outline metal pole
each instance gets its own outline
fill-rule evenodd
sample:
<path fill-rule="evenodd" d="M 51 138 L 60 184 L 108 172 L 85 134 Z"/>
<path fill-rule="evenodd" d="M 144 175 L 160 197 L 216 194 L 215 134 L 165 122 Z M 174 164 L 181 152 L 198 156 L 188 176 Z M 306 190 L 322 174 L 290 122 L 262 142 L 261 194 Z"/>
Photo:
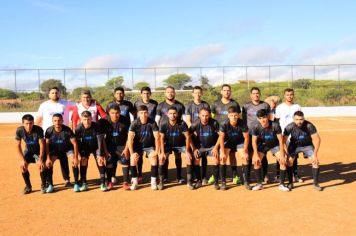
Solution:
<path fill-rule="evenodd" d="M 110 69 L 108 67 L 107 72 L 107 79 L 109 82 L 110 76 Z"/>
<path fill-rule="evenodd" d="M 38 68 L 38 92 L 40 92 L 40 71 Z"/>
<path fill-rule="evenodd" d="M 245 69 L 246 73 L 246 79 L 248 91 L 250 88 L 248 77 L 248 68 L 246 65 Z"/>
<path fill-rule="evenodd" d="M 293 66 L 291 66 L 291 76 L 292 88 L 293 86 L 293 82 L 294 78 L 292 77 L 294 77 L 293 72 Z"/>
<path fill-rule="evenodd" d="M 340 78 L 340 65 L 338 65 L 338 89 L 340 90 L 341 89 Z"/>
<path fill-rule="evenodd" d="M 154 87 L 156 91 L 157 85 L 157 72 L 155 67 L 154 70 Z"/>
<path fill-rule="evenodd" d="M 15 92 L 17 92 L 17 73 L 15 69 L 14 72 L 14 78 L 15 88 Z"/>
<path fill-rule="evenodd" d="M 87 87 L 87 71 L 85 67 L 85 87 Z"/>
<path fill-rule="evenodd" d="M 271 66 L 269 66 L 269 91 L 271 91 Z"/>
<path fill-rule="evenodd" d="M 315 82 L 316 79 L 316 67 L 314 64 L 313 69 L 313 75 L 314 77 L 313 78 Z"/>
<path fill-rule="evenodd" d="M 222 70 L 223 85 L 224 83 L 225 85 L 225 67 L 223 67 Z"/>
<path fill-rule="evenodd" d="M 66 71 L 67 70 L 63 69 L 63 81 L 65 88 L 66 86 Z"/>
<path fill-rule="evenodd" d="M 132 84 L 132 89 L 134 89 L 134 77 L 133 75 L 134 71 L 133 73 L 134 69 L 132 68 L 131 69 Z"/>

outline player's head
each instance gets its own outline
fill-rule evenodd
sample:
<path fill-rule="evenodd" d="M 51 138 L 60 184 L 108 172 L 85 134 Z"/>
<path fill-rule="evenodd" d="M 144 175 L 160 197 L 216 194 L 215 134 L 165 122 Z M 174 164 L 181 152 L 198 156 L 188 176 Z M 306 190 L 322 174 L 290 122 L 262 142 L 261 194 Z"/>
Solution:
<path fill-rule="evenodd" d="M 52 87 L 51 89 L 50 87 L 49 94 L 49 99 L 53 101 L 58 101 L 60 97 L 60 91 L 58 87 Z"/>
<path fill-rule="evenodd" d="M 22 118 L 22 123 L 26 131 L 29 132 L 31 131 L 34 124 L 34 117 L 30 114 L 25 114 Z"/>
<path fill-rule="evenodd" d="M 305 119 L 304 118 L 304 113 L 301 111 L 296 111 L 294 114 L 294 121 L 297 126 L 300 127 L 303 125 Z"/>
<path fill-rule="evenodd" d="M 165 99 L 169 101 L 173 101 L 175 98 L 175 88 L 172 86 L 167 86 L 165 90 Z"/>
<path fill-rule="evenodd" d="M 211 116 L 211 112 L 210 109 L 204 107 L 200 109 L 199 113 L 199 117 L 202 124 L 206 124 L 208 123 Z"/>
<path fill-rule="evenodd" d="M 250 97 L 252 101 L 259 102 L 260 100 L 260 94 L 261 96 L 260 89 L 257 87 L 252 87 L 250 91 Z"/>
<path fill-rule="evenodd" d="M 85 90 L 87 89 L 83 90 L 82 89 L 80 97 L 82 104 L 89 106 L 90 105 L 92 100 L 92 96 L 90 90 Z"/>
<path fill-rule="evenodd" d="M 231 124 L 235 125 L 237 123 L 239 116 L 239 114 L 237 108 L 234 106 L 232 106 L 228 108 L 228 118 Z"/>
<path fill-rule="evenodd" d="M 293 102 L 294 98 L 294 90 L 291 88 L 286 88 L 284 91 L 284 97 L 286 102 Z"/>
<path fill-rule="evenodd" d="M 120 115 L 120 106 L 115 104 L 115 105 L 110 106 L 108 112 L 109 117 L 111 121 L 117 123 L 115 122 L 119 121 Z"/>
<path fill-rule="evenodd" d="M 53 125 L 55 128 L 59 128 L 62 127 L 63 123 L 63 118 L 62 114 L 57 113 L 52 116 L 52 121 Z"/>
<path fill-rule="evenodd" d="M 197 101 L 199 101 L 200 103 L 203 94 L 203 90 L 202 87 L 198 86 L 195 86 L 192 91 L 192 95 L 194 100 Z"/>
<path fill-rule="evenodd" d="M 231 98 L 231 86 L 227 84 L 223 84 L 221 88 L 221 94 L 222 98 L 229 99 Z"/>
<path fill-rule="evenodd" d="M 177 108 L 173 106 L 171 106 L 168 110 L 167 115 L 170 121 L 175 121 L 177 120 L 178 112 Z"/>
<path fill-rule="evenodd" d="M 90 111 L 83 111 L 81 114 L 81 121 L 84 127 L 87 128 L 91 126 L 92 122 L 92 115 Z"/>
<path fill-rule="evenodd" d="M 125 93 L 124 88 L 122 87 L 116 87 L 114 90 L 114 98 L 117 99 L 115 100 L 120 102 L 124 99 Z"/>
<path fill-rule="evenodd" d="M 143 105 L 142 105 L 138 107 L 138 116 L 140 119 L 141 123 L 146 123 L 148 119 L 148 110 L 147 106 Z"/>
<path fill-rule="evenodd" d="M 261 109 L 257 111 L 256 115 L 260 124 L 263 126 L 261 127 L 268 127 L 269 122 L 268 117 L 268 113 L 266 109 Z"/>
<path fill-rule="evenodd" d="M 141 94 L 142 100 L 146 101 L 150 101 L 149 100 L 151 96 L 151 91 L 150 87 L 146 86 L 144 87 L 142 87 L 141 90 Z"/>

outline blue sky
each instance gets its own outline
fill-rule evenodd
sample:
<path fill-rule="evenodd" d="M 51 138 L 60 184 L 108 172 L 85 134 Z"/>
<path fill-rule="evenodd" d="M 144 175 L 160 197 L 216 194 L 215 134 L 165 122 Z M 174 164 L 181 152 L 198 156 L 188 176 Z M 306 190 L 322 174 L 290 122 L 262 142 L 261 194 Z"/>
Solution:
<path fill-rule="evenodd" d="M 356 63 L 355 1 L 279 1 L 132 1 L 82 1 L 16 0 L 14 1 L 4 1 L 0 10 L 1 44 L 0 68 L 11 68 L 115 67 L 126 66 L 141 67 L 152 66 L 196 66 L 239 65 L 325 63 Z"/>

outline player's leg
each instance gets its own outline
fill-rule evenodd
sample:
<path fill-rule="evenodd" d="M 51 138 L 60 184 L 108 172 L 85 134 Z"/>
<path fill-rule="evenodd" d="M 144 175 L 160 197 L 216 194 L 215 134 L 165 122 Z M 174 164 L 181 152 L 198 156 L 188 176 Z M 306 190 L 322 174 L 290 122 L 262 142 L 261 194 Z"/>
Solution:
<path fill-rule="evenodd" d="M 193 179 L 193 167 L 194 157 L 189 153 L 186 152 L 188 151 L 184 148 L 183 148 L 180 150 L 181 154 L 181 158 L 185 158 L 186 162 L 187 181 L 187 185 L 189 189 L 194 190 Z"/>
<path fill-rule="evenodd" d="M 46 190 L 46 193 L 52 193 L 54 191 L 53 178 L 53 166 L 56 160 L 58 159 L 62 159 L 66 158 L 64 156 L 50 155 L 50 163 L 47 162 L 46 165 L 47 170 L 47 174 L 46 174 L 48 186 Z"/>
<path fill-rule="evenodd" d="M 45 164 L 44 162 L 43 166 L 39 165 L 39 162 L 40 158 L 44 158 L 39 156 L 40 155 L 35 154 L 34 156 L 40 172 L 41 186 L 41 192 L 44 193 L 46 192 L 46 173 L 47 173 Z"/>
<path fill-rule="evenodd" d="M 174 152 L 175 160 L 176 170 L 177 182 L 181 184 L 185 181 L 183 177 L 182 179 L 182 157 L 181 153 L 182 154 L 181 150 L 175 150 Z"/>
<path fill-rule="evenodd" d="M 141 184 L 143 180 L 142 167 L 143 169 L 143 154 L 139 159 L 137 165 L 138 179 L 138 183 Z"/>
<path fill-rule="evenodd" d="M 202 180 L 202 184 L 205 185 L 209 184 L 209 182 L 207 178 L 207 167 L 208 163 L 207 161 L 207 157 L 206 155 L 202 155 L 201 160 L 201 172 Z M 210 184 L 214 183 L 214 179 L 212 179 L 212 183 Z M 213 174 L 210 178 L 210 179 L 213 178 Z"/>
<path fill-rule="evenodd" d="M 303 181 L 303 180 L 300 176 L 298 172 L 298 156 L 294 159 L 293 166 L 293 174 L 294 182 L 297 182 L 302 183 Z"/>
<path fill-rule="evenodd" d="M 130 162 L 131 180 L 131 184 L 130 189 L 132 190 L 136 190 L 138 187 L 138 181 L 137 164 L 139 159 L 143 154 L 143 150 L 135 151 L 138 155 L 130 157 Z"/>
<path fill-rule="evenodd" d="M 239 157 L 241 159 L 242 165 L 242 175 L 243 183 L 245 187 L 247 190 L 251 190 L 250 182 L 250 178 L 248 172 L 248 166 L 250 161 L 249 160 L 249 155 L 248 153 L 244 153 L 243 148 L 244 147 L 238 147 L 237 150 L 237 152 L 235 152 L 236 159 Z"/>
<path fill-rule="evenodd" d="M 80 180 L 81 184 L 80 191 L 86 191 L 88 190 L 87 177 L 87 173 L 88 165 L 89 155 L 81 155 L 80 158 Z"/>
<path fill-rule="evenodd" d="M 262 190 L 263 188 L 262 182 L 263 182 L 262 164 L 262 160 L 265 154 L 265 152 L 260 152 L 259 150 L 258 155 L 258 159 L 253 161 L 254 169 L 257 181 L 257 184 L 251 189 L 255 191 L 259 190 Z"/>
<path fill-rule="evenodd" d="M 114 178 L 116 183 L 116 178 L 114 176 L 114 166 L 116 165 L 117 168 L 117 155 L 113 156 L 106 157 L 106 166 L 105 164 L 106 169 L 107 185 L 107 190 L 109 190 L 113 189 L 113 179 L 114 181 Z M 115 171 L 116 173 L 116 170 Z"/>
<path fill-rule="evenodd" d="M 275 149 L 274 151 L 272 150 L 273 155 L 277 158 L 276 159 L 280 164 L 280 175 L 279 190 L 286 192 L 290 191 L 290 189 L 284 185 L 284 181 L 286 176 L 287 168 L 287 159 L 285 155 L 283 157 L 281 154 L 278 147 L 278 151 Z"/>
<path fill-rule="evenodd" d="M 262 165 L 263 180 L 265 183 L 269 183 L 268 170 L 268 164 L 267 153 L 262 159 L 261 163 Z"/>
<path fill-rule="evenodd" d="M 238 185 L 241 184 L 241 180 L 239 176 L 238 177 L 237 166 L 237 155 L 234 153 L 238 152 L 236 150 L 236 148 L 230 149 L 226 148 L 225 151 L 226 151 L 225 154 L 229 159 L 229 161 L 232 171 L 232 181 L 234 185 Z M 228 149 L 228 153 L 227 151 Z"/>
<path fill-rule="evenodd" d="M 146 151 L 149 161 L 150 159 L 151 169 L 151 188 L 152 190 L 156 190 L 158 189 L 157 182 L 157 178 L 158 174 L 157 171 L 157 167 L 156 169 L 158 162 L 157 153 L 153 148 L 147 151 Z"/>
<path fill-rule="evenodd" d="M 207 158 L 211 158 L 213 161 L 213 168 L 214 186 L 215 189 L 218 190 L 220 189 L 219 182 L 219 164 L 220 162 L 219 157 L 215 158 L 212 154 L 210 150 L 207 155 Z"/>
<path fill-rule="evenodd" d="M 68 158 L 59 158 L 61 169 L 62 176 L 65 181 L 65 187 L 69 188 L 70 186 L 71 188 L 70 178 L 70 174 Z"/>
<path fill-rule="evenodd" d="M 97 156 L 96 160 L 100 175 L 100 189 L 102 192 L 106 192 L 108 190 L 106 184 L 106 170 L 105 161 L 106 163 L 105 157 L 101 156 Z"/>
<path fill-rule="evenodd" d="M 28 170 L 28 165 L 31 163 L 35 163 L 35 160 L 32 153 L 25 153 L 24 155 L 25 163 L 21 164 L 20 167 L 25 184 L 25 186 L 23 192 L 25 194 L 29 194 L 31 191 L 32 193 L 32 187 L 30 179 L 30 174 Z"/>
<path fill-rule="evenodd" d="M 227 160 L 229 157 L 230 164 L 233 168 L 233 166 L 237 166 L 237 161 L 236 163 L 234 152 L 230 150 L 232 149 L 227 148 L 223 151 L 225 151 L 225 156 L 224 158 L 220 158 L 219 163 L 219 169 L 220 173 L 221 185 L 220 189 L 223 190 L 227 190 L 226 179 L 227 164 Z"/>
<path fill-rule="evenodd" d="M 159 155 L 158 158 L 158 167 L 159 165 L 158 170 L 159 179 L 158 183 L 159 182 L 157 187 L 159 190 L 163 190 L 164 186 L 164 168 L 165 168 L 164 166 L 166 159 L 163 155 Z M 168 157 L 169 153 L 165 153 L 166 157 Z"/>
<path fill-rule="evenodd" d="M 70 158 L 72 162 L 72 169 L 75 183 L 74 181 L 74 185 L 73 190 L 75 192 L 80 192 L 79 179 L 79 168 L 77 164 L 75 165 L 74 161 L 73 158 L 74 160 L 74 155 L 72 151 L 71 151 L 67 153 L 67 159 L 69 159 Z"/>
<path fill-rule="evenodd" d="M 312 146 L 306 146 L 308 147 L 303 147 L 302 150 L 305 157 L 308 157 L 312 164 L 312 169 L 313 185 L 314 189 L 318 191 L 322 191 L 323 189 L 319 184 L 319 180 L 320 168 L 319 166 L 320 164 L 318 160 L 315 160 L 314 151 L 314 147 Z"/>
<path fill-rule="evenodd" d="M 129 152 L 128 150 L 124 153 L 120 150 L 121 155 L 119 157 L 119 162 L 120 162 L 122 166 L 123 178 L 123 189 L 126 190 L 130 190 L 129 179 L 129 175 L 130 161 Z"/>

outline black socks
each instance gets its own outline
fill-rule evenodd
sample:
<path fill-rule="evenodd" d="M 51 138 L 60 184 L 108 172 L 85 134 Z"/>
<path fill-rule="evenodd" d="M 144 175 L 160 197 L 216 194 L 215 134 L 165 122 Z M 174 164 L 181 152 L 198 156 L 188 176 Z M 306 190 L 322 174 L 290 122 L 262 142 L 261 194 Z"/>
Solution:
<path fill-rule="evenodd" d="M 27 170 L 26 172 L 22 173 L 23 178 L 25 183 L 27 187 L 31 188 L 32 186 L 31 185 L 30 178 L 30 174 Z"/>

